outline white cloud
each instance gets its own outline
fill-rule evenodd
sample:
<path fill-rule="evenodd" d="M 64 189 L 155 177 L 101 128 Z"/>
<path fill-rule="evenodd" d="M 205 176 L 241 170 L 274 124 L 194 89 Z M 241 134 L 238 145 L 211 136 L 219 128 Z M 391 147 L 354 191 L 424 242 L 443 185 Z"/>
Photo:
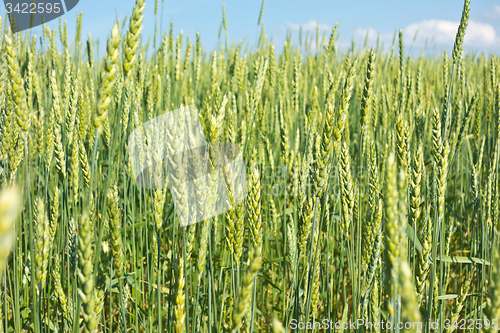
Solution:
<path fill-rule="evenodd" d="M 454 21 L 431 19 L 433 20 L 424 20 L 407 25 L 403 30 L 404 33 L 405 45 L 419 47 L 423 47 L 428 42 L 435 46 L 439 49 L 443 48 L 452 49 L 459 24 L 459 21 Z M 500 36 L 498 36 L 494 27 L 487 19 L 483 18 L 481 21 L 469 20 L 468 25 L 464 39 L 464 46 L 477 49 L 500 49 Z M 338 41 L 342 47 L 350 48 L 352 38 L 357 47 L 362 46 L 368 35 L 367 47 L 375 47 L 378 40 L 385 50 L 391 47 L 395 31 L 389 32 L 380 32 L 370 27 L 366 28 L 358 28 L 354 30 L 353 34 Z M 315 20 L 310 21 L 302 24 L 287 22 L 288 28 L 297 31 L 301 28 L 305 32 L 315 33 L 318 25 L 321 34 L 330 32 L 333 26 L 328 24 L 322 24 Z M 500 19 L 500 6 L 496 4 L 490 14 L 488 14 L 490 18 L 497 17 Z M 314 49 L 314 42 L 310 47 Z M 396 37 L 396 48 L 397 46 L 397 35 Z"/>
<path fill-rule="evenodd" d="M 287 24 L 290 29 L 298 31 L 302 26 L 302 30 L 305 31 L 315 32 L 318 25 L 319 27 L 319 32 L 321 33 L 325 32 L 330 31 L 332 30 L 333 26 L 326 24 L 321 24 L 317 21 L 316 20 L 312 20 L 306 23 L 300 24 L 299 24 L 288 22 Z"/>
<path fill-rule="evenodd" d="M 357 28 L 354 33 L 354 40 L 358 45 L 364 43 L 368 34 L 367 45 L 369 47 L 374 47 L 378 40 L 381 45 L 383 44 L 385 47 L 389 46 L 392 41 L 393 33 L 378 33 L 375 29 L 371 28 Z"/>
<path fill-rule="evenodd" d="M 416 44 L 423 45 L 427 39 L 432 40 L 439 46 L 448 46 L 453 45 L 459 24 L 459 22 L 443 20 L 425 20 L 408 25 L 404 30 L 405 37 L 413 39 L 418 30 L 418 34 L 416 40 Z M 463 45 L 473 47 L 489 47 L 495 44 L 496 36 L 495 30 L 490 24 L 478 22 L 471 20 L 470 19 L 466 32 Z"/>
<path fill-rule="evenodd" d="M 362 28 L 357 28 L 354 34 L 354 36 L 356 39 L 361 38 L 366 39 L 366 38 L 368 34 L 368 42 L 376 42 L 377 38 L 378 38 L 379 34 L 375 29 L 371 28 L 366 28 L 368 29 Z"/>
<path fill-rule="evenodd" d="M 490 24 L 477 22 L 473 21 L 470 21 L 468 26 L 464 40 L 464 45 L 477 46 L 490 46 L 495 43 L 496 37 L 496 32 L 494 28 Z"/>

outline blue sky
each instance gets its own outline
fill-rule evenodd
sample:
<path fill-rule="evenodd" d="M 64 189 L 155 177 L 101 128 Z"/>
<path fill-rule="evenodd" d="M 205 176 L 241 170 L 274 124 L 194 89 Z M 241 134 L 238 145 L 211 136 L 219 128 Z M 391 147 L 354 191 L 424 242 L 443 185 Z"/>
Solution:
<path fill-rule="evenodd" d="M 437 49 L 452 49 L 454 38 L 460 18 L 463 4 L 462 0 L 421 0 L 417 1 L 383 0 L 379 1 L 365 0 L 340 1 L 314 0 L 305 1 L 291 0 L 266 0 L 263 20 L 268 38 L 273 36 L 275 43 L 280 50 L 288 30 L 293 30 L 294 42 L 298 43 L 298 30 L 301 25 L 305 34 L 308 29 L 315 35 L 317 23 L 321 34 L 326 31 L 328 36 L 333 26 L 338 22 L 340 35 L 339 42 L 344 48 L 348 48 L 353 38 L 358 46 L 362 44 L 368 31 L 370 45 L 375 44 L 378 34 L 386 47 L 390 47 L 395 29 L 403 28 L 406 47 L 408 51 L 418 29 L 417 38 L 411 47 L 414 52 L 420 52 L 427 39 Z M 169 0 L 160 0 L 158 22 L 163 14 L 163 31 L 168 30 L 171 19 L 174 23 L 174 31 L 177 35 L 181 30 L 193 40 L 198 30 L 206 50 L 217 48 L 217 39 L 222 17 L 222 1 L 196 0 L 173 1 Z M 69 38 L 74 37 L 76 13 L 83 12 L 83 38 L 90 32 L 94 39 L 100 39 L 100 53 L 104 52 L 105 41 L 116 17 L 122 19 L 131 13 L 135 0 L 81 0 L 76 7 L 62 18 L 68 21 Z M 498 53 L 500 49 L 500 2 L 491 0 L 472 0 L 469 25 L 465 40 L 465 48 Z M 226 0 L 225 2 L 230 43 L 245 39 L 252 47 L 256 42 L 260 31 L 257 22 L 261 4 L 261 0 Z M 147 0 L 146 5 L 143 35 L 146 39 L 155 31 L 154 0 Z M 58 27 L 57 20 L 48 24 L 53 27 Z M 2 6 L 1 14 L 5 18 L 5 7 Z M 35 33 L 40 34 L 41 28 L 35 29 Z"/>

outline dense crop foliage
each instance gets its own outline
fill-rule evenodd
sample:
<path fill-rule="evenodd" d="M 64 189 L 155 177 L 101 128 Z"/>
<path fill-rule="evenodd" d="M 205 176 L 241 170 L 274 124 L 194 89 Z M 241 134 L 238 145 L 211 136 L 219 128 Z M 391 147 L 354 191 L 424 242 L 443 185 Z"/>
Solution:
<path fill-rule="evenodd" d="M 170 32 L 149 44 L 141 34 L 145 0 L 137 0 L 130 19 L 112 26 L 103 59 L 94 59 L 94 43 L 90 35 L 85 45 L 81 40 L 81 15 L 75 41 L 70 41 L 64 24 L 57 33 L 45 27 L 43 37 L 3 31 L 0 70 L 1 182 L 6 189 L 0 199 L 0 265 L 4 268 L 0 286 L 0 332 L 70 332 L 288 332 L 293 320 L 306 322 L 314 320 L 390 322 L 442 322 L 439 330 L 456 331 L 458 320 L 490 319 L 487 331 L 500 316 L 500 255 L 497 231 L 500 220 L 500 183 L 498 162 L 500 143 L 500 88 L 498 56 L 463 53 L 462 43 L 468 20 L 469 1 L 465 5 L 453 52 L 415 58 L 405 53 L 403 36 L 391 51 L 355 47 L 343 52 L 338 48 L 336 29 L 322 38 L 317 32 L 315 53 L 310 51 L 314 38 L 305 38 L 305 45 L 293 46 L 289 34 L 282 50 L 268 41 L 263 30 L 256 48 L 221 43 L 219 51 L 204 51 L 198 34 L 195 40 Z M 182 228 L 169 189 L 142 189 L 132 176 L 127 136 L 149 119 L 187 105 L 196 105 L 208 142 L 234 142 L 242 148 L 247 170 L 248 196 L 244 202 L 216 217 Z M 226 33 L 225 12 L 222 27 Z"/>

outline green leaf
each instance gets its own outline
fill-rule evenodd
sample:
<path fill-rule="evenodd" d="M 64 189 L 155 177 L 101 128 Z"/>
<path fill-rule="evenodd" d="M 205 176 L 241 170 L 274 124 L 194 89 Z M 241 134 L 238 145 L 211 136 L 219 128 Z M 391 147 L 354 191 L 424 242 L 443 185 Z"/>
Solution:
<path fill-rule="evenodd" d="M 279 258 L 268 259 L 264 259 L 263 264 L 265 265 L 278 262 L 283 262 L 284 258 L 285 257 L 277 257 Z"/>
<path fill-rule="evenodd" d="M 141 222 L 139 223 L 135 223 L 135 225 L 130 225 L 125 228 L 125 231 L 128 232 L 132 230 L 134 228 L 138 228 L 146 226 L 146 223 L 145 222 Z"/>
<path fill-rule="evenodd" d="M 457 298 L 459 296 L 456 294 L 447 294 L 445 295 L 441 295 L 437 297 L 437 300 L 444 300 Z"/>
<path fill-rule="evenodd" d="M 332 214 L 331 217 L 336 220 L 340 221 L 341 219 L 340 215 Z"/>
<path fill-rule="evenodd" d="M 441 257 L 437 257 L 436 259 L 444 262 L 457 263 L 461 263 L 465 264 L 474 263 L 481 264 L 490 265 L 490 262 L 480 258 L 471 257 L 455 256 L 445 256 Z"/>
<path fill-rule="evenodd" d="M 415 245 L 416 249 L 420 252 L 422 252 L 423 248 L 423 247 L 418 237 L 413 237 L 415 236 L 415 232 L 412 226 L 408 224 L 406 224 L 406 232 L 408 237 Z M 416 243 L 415 241 L 416 239 Z"/>

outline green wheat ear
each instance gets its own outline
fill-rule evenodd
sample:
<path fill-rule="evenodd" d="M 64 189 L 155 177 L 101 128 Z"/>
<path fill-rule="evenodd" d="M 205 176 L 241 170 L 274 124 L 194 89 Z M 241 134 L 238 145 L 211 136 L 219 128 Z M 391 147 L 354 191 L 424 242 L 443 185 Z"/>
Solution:
<path fill-rule="evenodd" d="M 347 116 L 347 112 L 349 108 L 352 92 L 354 85 L 354 79 L 356 75 L 356 70 L 357 58 L 355 58 L 351 64 L 348 71 L 341 95 L 341 98 L 338 110 L 335 116 L 335 123 L 333 131 L 334 145 L 335 150 L 339 150 L 340 146 L 341 137 L 345 127 L 346 123 Z"/>
<path fill-rule="evenodd" d="M 128 77 L 129 73 L 135 65 L 137 56 L 136 54 L 138 49 L 139 43 L 139 38 L 142 30 L 143 14 L 142 16 L 145 6 L 145 0 L 136 0 L 136 2 L 132 14 L 129 25 L 129 29 L 126 35 L 124 45 L 123 44 L 124 52 L 123 66 L 125 77 Z"/>
<path fill-rule="evenodd" d="M 92 236 L 90 220 L 88 215 L 85 214 L 79 218 L 78 231 L 78 292 L 82 306 L 81 315 L 83 319 L 82 324 L 84 333 L 88 333 L 95 332 L 97 325 L 97 321 L 95 315 L 95 301 L 94 278 L 92 270 L 93 253 L 92 242 Z"/>
<path fill-rule="evenodd" d="M 261 206 L 261 191 L 260 176 L 260 172 L 256 168 L 251 171 L 251 185 L 247 201 L 249 223 L 250 227 L 251 239 L 253 246 L 257 247 L 262 246 Z"/>
<path fill-rule="evenodd" d="M 397 295 L 397 284 L 401 258 L 403 257 L 402 252 L 403 237 L 400 222 L 398 209 L 399 204 L 398 189 L 398 175 L 396 166 L 395 155 L 391 152 L 387 158 L 386 167 L 386 174 L 385 203 L 386 207 L 385 212 L 385 222 L 386 272 L 386 284 L 389 289 L 389 296 L 394 299 Z M 390 299 L 388 301 L 388 310 L 390 315 L 393 316 L 395 310 Z"/>
<path fill-rule="evenodd" d="M 361 133 L 365 136 L 367 135 L 368 125 L 368 121 L 370 118 L 370 110 L 369 110 L 371 102 L 372 92 L 373 88 L 372 87 L 373 84 L 375 55 L 372 49 L 369 53 L 367 66 L 363 92 L 361 100 L 361 116 L 360 120 L 361 128 Z"/>
<path fill-rule="evenodd" d="M 59 304 L 63 313 L 64 319 L 69 323 L 70 317 L 68 306 L 68 301 L 65 293 L 62 287 L 62 282 L 60 274 L 60 259 L 57 253 L 54 257 L 54 265 L 52 269 L 52 276 L 54 280 L 54 285 L 56 296 L 59 302 Z"/>
<path fill-rule="evenodd" d="M 265 4 L 265 0 L 262 0 L 260 11 L 259 17 L 258 20 L 258 25 L 262 24 L 261 23 L 261 22 L 263 15 Z"/>
<path fill-rule="evenodd" d="M 108 192 L 107 199 L 108 197 L 108 213 L 111 235 L 111 243 L 115 276 L 118 278 L 122 277 L 124 272 L 124 259 L 122 239 L 121 235 L 122 231 L 121 210 L 119 206 L 119 201 L 118 190 L 115 184 Z"/>
<path fill-rule="evenodd" d="M 463 41 L 468 23 L 470 8 L 470 0 L 465 0 L 464 3 L 461 20 L 459 26 L 456 36 L 452 55 L 453 63 L 455 63 L 456 62 L 458 57 L 462 50 L 462 47 Z"/>
<path fill-rule="evenodd" d="M 118 47 L 120 43 L 119 27 L 117 22 L 113 27 L 110 37 L 107 44 L 107 52 L 102 73 L 101 74 L 101 84 L 99 92 L 99 100 L 97 104 L 97 113 L 94 119 L 94 126 L 99 132 L 103 127 L 104 122 L 108 119 L 107 111 L 110 106 L 112 100 L 111 95 L 116 76 L 117 69 L 116 65 L 119 55 Z"/>
<path fill-rule="evenodd" d="M 186 315 L 184 286 L 185 286 L 184 268 L 185 264 L 183 258 L 179 258 L 178 263 L 176 281 L 177 279 L 177 288 L 175 302 L 175 308 L 174 312 L 175 316 L 175 333 L 182 333 L 184 330 L 184 324 Z"/>
<path fill-rule="evenodd" d="M 350 226 L 353 218 L 354 200 L 353 183 L 351 173 L 350 160 L 349 149 L 346 143 L 342 142 L 342 148 L 340 158 L 340 166 L 339 173 L 340 177 L 341 193 L 341 199 L 342 223 L 342 227 L 341 229 L 346 239 L 349 239 L 350 235 Z"/>
<path fill-rule="evenodd" d="M 93 41 L 90 33 L 88 34 L 87 45 L 87 49 L 88 63 L 90 67 L 92 67 L 94 62 L 94 50 Z"/>
<path fill-rule="evenodd" d="M 35 246 L 36 250 L 35 259 L 36 271 L 35 276 L 39 290 L 44 288 L 45 283 L 49 258 L 50 240 L 49 220 L 47 214 L 44 202 L 41 198 L 36 198 L 35 215 L 36 237 L 36 242 Z"/>

